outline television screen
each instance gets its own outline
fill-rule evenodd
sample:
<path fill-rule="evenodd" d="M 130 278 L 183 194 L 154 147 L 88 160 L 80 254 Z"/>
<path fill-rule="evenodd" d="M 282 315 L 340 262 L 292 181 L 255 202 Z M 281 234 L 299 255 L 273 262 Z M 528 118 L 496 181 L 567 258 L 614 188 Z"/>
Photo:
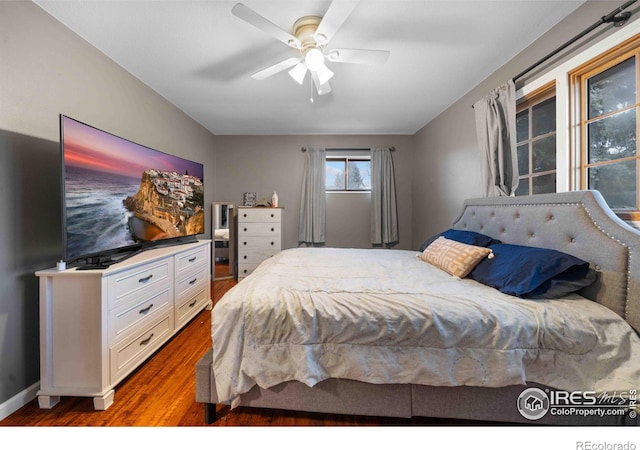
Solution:
<path fill-rule="evenodd" d="M 83 260 L 90 265 L 102 266 L 117 262 L 118 256 L 159 245 L 184 242 L 204 232 L 204 204 L 203 165 L 198 163 L 143 146 L 62 115 L 60 126 L 63 172 L 63 179 L 65 260 L 70 263 Z"/>

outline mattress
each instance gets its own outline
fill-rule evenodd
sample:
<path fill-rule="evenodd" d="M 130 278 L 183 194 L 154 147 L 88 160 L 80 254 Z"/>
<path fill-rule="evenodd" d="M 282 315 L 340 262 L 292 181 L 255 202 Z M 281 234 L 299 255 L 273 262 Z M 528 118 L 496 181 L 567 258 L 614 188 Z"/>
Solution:
<path fill-rule="evenodd" d="M 562 299 L 546 300 L 525 300 L 507 295 L 469 279 L 458 279 L 420 260 L 414 251 L 373 249 L 295 248 L 283 251 L 262 263 L 251 275 L 225 294 L 212 311 L 213 371 L 219 401 L 236 405 L 238 397 L 256 385 L 266 389 L 286 381 L 297 380 L 310 386 L 329 378 L 341 378 L 377 384 L 408 383 L 435 386 L 474 386 L 499 387 L 533 382 L 568 391 L 585 390 L 600 392 L 627 391 L 640 385 L 640 369 L 632 361 L 640 361 L 640 339 L 628 324 L 608 308 L 574 294 Z"/>

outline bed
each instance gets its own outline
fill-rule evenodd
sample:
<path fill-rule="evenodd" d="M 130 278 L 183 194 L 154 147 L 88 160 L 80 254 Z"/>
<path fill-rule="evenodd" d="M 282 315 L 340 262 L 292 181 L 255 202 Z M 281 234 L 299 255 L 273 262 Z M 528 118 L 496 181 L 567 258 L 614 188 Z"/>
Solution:
<path fill-rule="evenodd" d="M 317 412 L 410 418 L 415 416 L 535 424 L 638 424 L 633 407 L 640 374 L 640 233 L 617 218 L 596 190 L 522 197 L 470 199 L 465 202 L 462 212 L 449 231 L 480 234 L 493 242 L 478 246 L 491 249 L 468 276 L 454 276 L 425 261 L 423 252 L 381 249 L 296 248 L 283 251 L 263 263 L 255 272 L 229 291 L 212 311 L 212 347 L 196 365 L 196 401 L 204 404 L 206 422 L 215 421 L 216 403 Z M 555 250 L 585 263 L 592 278 L 577 291 L 553 299 L 516 297 L 479 281 L 479 267 L 504 259 L 503 248 L 521 247 Z M 622 413 L 603 416 L 569 412 L 569 406 L 579 406 L 583 412 L 595 405 Z"/>

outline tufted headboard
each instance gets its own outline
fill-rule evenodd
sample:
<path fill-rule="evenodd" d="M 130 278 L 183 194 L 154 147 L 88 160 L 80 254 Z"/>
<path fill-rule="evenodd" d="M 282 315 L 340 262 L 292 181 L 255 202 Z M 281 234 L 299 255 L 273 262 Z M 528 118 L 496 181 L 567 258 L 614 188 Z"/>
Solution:
<path fill-rule="evenodd" d="M 497 197 L 466 200 L 462 214 L 453 224 L 454 229 L 474 231 L 482 233 L 506 243 L 554 249 L 573 255 L 586 261 L 599 273 L 598 281 L 580 292 L 584 296 L 609 308 L 624 318 L 635 330 L 640 332 L 640 232 L 619 219 L 610 209 L 598 191 L 575 191 L 566 193 L 546 194 L 518 197 Z"/>

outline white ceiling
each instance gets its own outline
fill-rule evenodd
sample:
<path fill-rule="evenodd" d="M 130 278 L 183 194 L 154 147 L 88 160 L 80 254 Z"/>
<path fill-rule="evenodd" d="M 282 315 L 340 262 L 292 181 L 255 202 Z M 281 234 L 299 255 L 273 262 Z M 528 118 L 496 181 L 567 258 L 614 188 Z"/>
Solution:
<path fill-rule="evenodd" d="M 296 54 L 295 50 L 231 14 L 235 0 L 36 0 L 37 4 L 143 82 L 217 135 L 304 134 L 413 134 L 580 5 L 584 1 L 522 0 L 361 0 L 327 47 L 390 50 L 390 57 L 384 66 L 327 63 L 336 74 L 331 81 L 332 92 L 310 103 L 309 77 L 301 87 L 284 71 L 263 81 L 253 80 L 250 74 Z M 294 21 L 304 15 L 323 15 L 331 0 L 242 0 L 244 4 L 290 33 Z"/>

